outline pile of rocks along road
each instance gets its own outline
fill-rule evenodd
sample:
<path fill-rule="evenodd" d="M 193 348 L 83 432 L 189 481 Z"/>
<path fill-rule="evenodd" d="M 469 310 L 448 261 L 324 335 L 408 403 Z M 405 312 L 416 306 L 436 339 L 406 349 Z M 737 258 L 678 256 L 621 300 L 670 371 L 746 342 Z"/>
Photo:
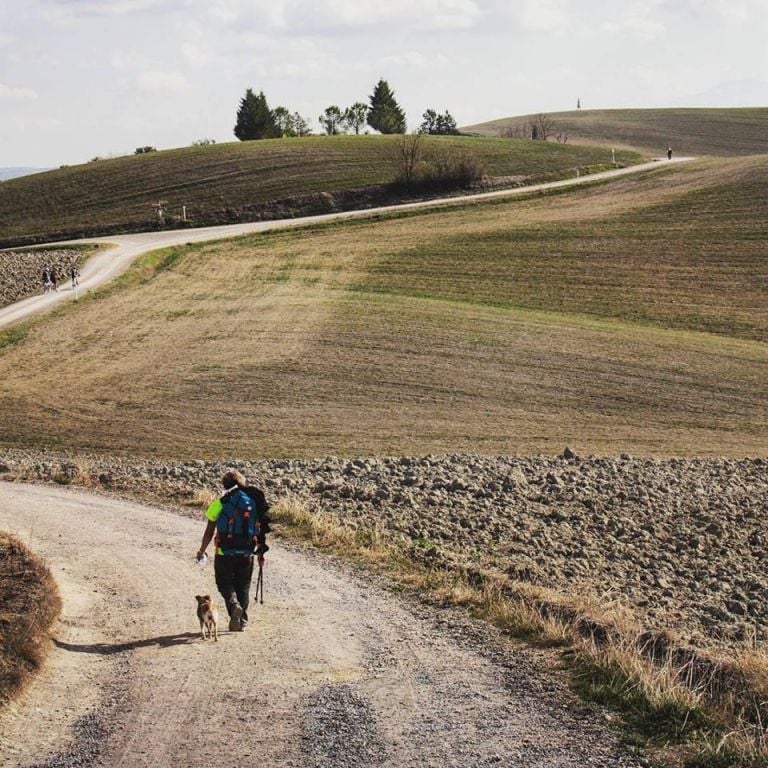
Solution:
<path fill-rule="evenodd" d="M 562 457 L 524 457 L 462 455 L 342 459 L 241 461 L 228 464 L 195 461 L 169 463 L 89 456 L 66 457 L 15 450 L 0 451 L 0 478 L 67 482 L 85 472 L 93 483 L 111 490 L 166 501 L 189 501 L 202 489 L 216 490 L 225 467 L 234 466 L 263 487 L 272 503 L 287 496 L 304 501 L 312 512 L 354 529 L 376 529 L 435 566 L 449 568 L 462 565 L 494 569 L 514 579 L 549 587 L 567 595 L 591 595 L 629 605 L 647 629 L 670 630 L 699 647 L 731 647 L 751 638 L 768 639 L 768 462 L 764 459 L 677 459 L 576 457 L 569 450 Z"/>
<path fill-rule="evenodd" d="M 57 250 L 37 250 L 25 252 L 15 251 L 0 252 L 0 306 L 4 306 L 42 292 L 42 270 L 47 266 L 55 269 L 59 278 L 59 288 L 70 283 L 70 268 L 73 263 L 79 264 L 82 257 L 81 251 L 70 249 L 59 249 Z"/>

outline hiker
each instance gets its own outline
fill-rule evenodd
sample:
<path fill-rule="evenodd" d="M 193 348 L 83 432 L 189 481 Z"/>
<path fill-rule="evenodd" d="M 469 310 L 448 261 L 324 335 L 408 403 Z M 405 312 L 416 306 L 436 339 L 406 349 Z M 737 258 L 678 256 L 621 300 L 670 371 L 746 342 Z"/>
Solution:
<path fill-rule="evenodd" d="M 51 287 L 50 272 L 47 266 L 42 269 L 42 275 L 43 293 L 46 294 L 50 291 Z"/>
<path fill-rule="evenodd" d="M 79 284 L 80 271 L 77 268 L 76 264 L 73 263 L 70 268 L 70 273 L 72 284 L 73 291 Z"/>
<path fill-rule="evenodd" d="M 266 543 L 266 534 L 269 530 L 268 504 L 262 491 L 254 486 L 248 486 L 244 477 L 238 470 L 229 469 L 222 477 L 223 494 L 209 505 L 206 512 L 207 523 L 196 558 L 199 562 L 204 559 L 208 545 L 215 536 L 214 574 L 217 588 L 224 600 L 230 618 L 229 631 L 243 631 L 248 623 L 248 606 L 255 554 L 260 568 L 264 562 L 264 555 L 269 549 Z"/>
<path fill-rule="evenodd" d="M 668 160 L 671 160 L 672 158 L 672 151 L 671 147 L 668 147 L 667 150 L 667 156 Z"/>
<path fill-rule="evenodd" d="M 58 276 L 55 267 L 52 266 L 50 269 L 50 282 L 54 290 L 54 291 L 58 292 Z"/>

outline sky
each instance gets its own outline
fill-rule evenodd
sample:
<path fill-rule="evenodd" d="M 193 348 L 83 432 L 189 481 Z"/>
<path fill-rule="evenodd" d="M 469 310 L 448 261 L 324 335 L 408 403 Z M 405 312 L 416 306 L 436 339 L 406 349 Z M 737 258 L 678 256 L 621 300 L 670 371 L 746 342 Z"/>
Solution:
<path fill-rule="evenodd" d="M 319 133 L 318 115 L 332 103 L 344 107 L 367 100 L 379 78 L 386 78 L 407 115 L 409 128 L 416 129 L 426 108 L 449 110 L 460 126 L 515 115 L 574 109 L 579 98 L 582 108 L 646 108 L 676 106 L 768 106 L 768 0 L 0 0 L 0 166 L 56 167 L 131 152 L 147 144 L 162 149 L 185 146 L 203 138 L 232 142 L 237 108 L 246 89 L 263 90 L 271 107 L 284 106 L 305 116 Z"/>

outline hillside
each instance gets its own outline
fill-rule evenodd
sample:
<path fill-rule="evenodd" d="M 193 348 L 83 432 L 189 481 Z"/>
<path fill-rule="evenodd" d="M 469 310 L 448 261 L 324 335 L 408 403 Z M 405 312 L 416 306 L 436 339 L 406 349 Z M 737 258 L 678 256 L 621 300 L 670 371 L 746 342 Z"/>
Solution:
<path fill-rule="evenodd" d="M 0 247 L 74 237 L 152 229 L 159 223 L 153 204 L 165 200 L 168 221 L 181 216 L 184 205 L 190 224 L 195 226 L 320 213 L 340 208 L 368 207 L 374 202 L 392 200 L 392 192 L 377 188 L 394 180 L 396 138 L 383 136 L 342 136 L 258 141 L 185 148 L 94 162 L 0 183 Z M 490 176 L 515 177 L 510 182 L 527 183 L 572 175 L 576 168 L 604 166 L 611 160 L 603 148 L 567 146 L 500 139 L 461 137 L 426 137 L 427 155 L 443 152 L 472 154 Z M 641 160 L 637 153 L 621 153 L 616 162 L 627 164 Z M 377 186 L 371 199 L 359 190 Z"/>
<path fill-rule="evenodd" d="M 568 442 L 584 453 L 748 455 L 763 452 L 768 440 L 768 321 L 761 191 L 768 166 L 766 157 L 699 161 L 557 195 L 266 234 L 163 252 L 149 257 L 116 285 L 9 336 L 0 352 L 0 434 L 5 445 L 41 445 L 183 457 L 417 454 L 470 450 L 486 453 L 558 452 Z"/>
<path fill-rule="evenodd" d="M 732 109 L 671 109 L 579 110 L 549 114 L 558 130 L 567 133 L 569 144 L 601 145 L 634 150 L 655 155 L 662 155 L 668 146 L 680 155 L 693 155 L 736 156 L 768 153 L 768 108 L 754 108 Z M 466 132 L 484 136 L 503 136 L 511 127 L 534 119 L 534 115 L 499 119 L 463 128 Z"/>

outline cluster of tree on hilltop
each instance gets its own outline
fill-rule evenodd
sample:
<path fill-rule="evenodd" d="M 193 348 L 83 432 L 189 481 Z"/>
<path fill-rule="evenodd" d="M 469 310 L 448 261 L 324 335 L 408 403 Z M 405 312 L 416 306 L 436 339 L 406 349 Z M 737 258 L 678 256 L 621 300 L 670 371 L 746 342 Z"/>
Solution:
<path fill-rule="evenodd" d="M 352 131 L 358 135 L 366 124 L 371 128 L 383 134 L 406 134 L 406 117 L 387 81 L 380 79 L 369 98 L 369 104 L 359 101 L 344 110 L 335 104 L 327 107 L 318 119 L 326 134 L 336 135 Z M 242 141 L 257 139 L 306 136 L 311 134 L 309 121 L 298 113 L 281 106 L 270 109 L 263 91 L 256 95 L 250 87 L 241 100 L 234 130 L 235 136 Z M 432 134 L 458 134 L 456 123 L 448 111 L 439 116 L 433 109 L 427 109 L 418 132 Z"/>

